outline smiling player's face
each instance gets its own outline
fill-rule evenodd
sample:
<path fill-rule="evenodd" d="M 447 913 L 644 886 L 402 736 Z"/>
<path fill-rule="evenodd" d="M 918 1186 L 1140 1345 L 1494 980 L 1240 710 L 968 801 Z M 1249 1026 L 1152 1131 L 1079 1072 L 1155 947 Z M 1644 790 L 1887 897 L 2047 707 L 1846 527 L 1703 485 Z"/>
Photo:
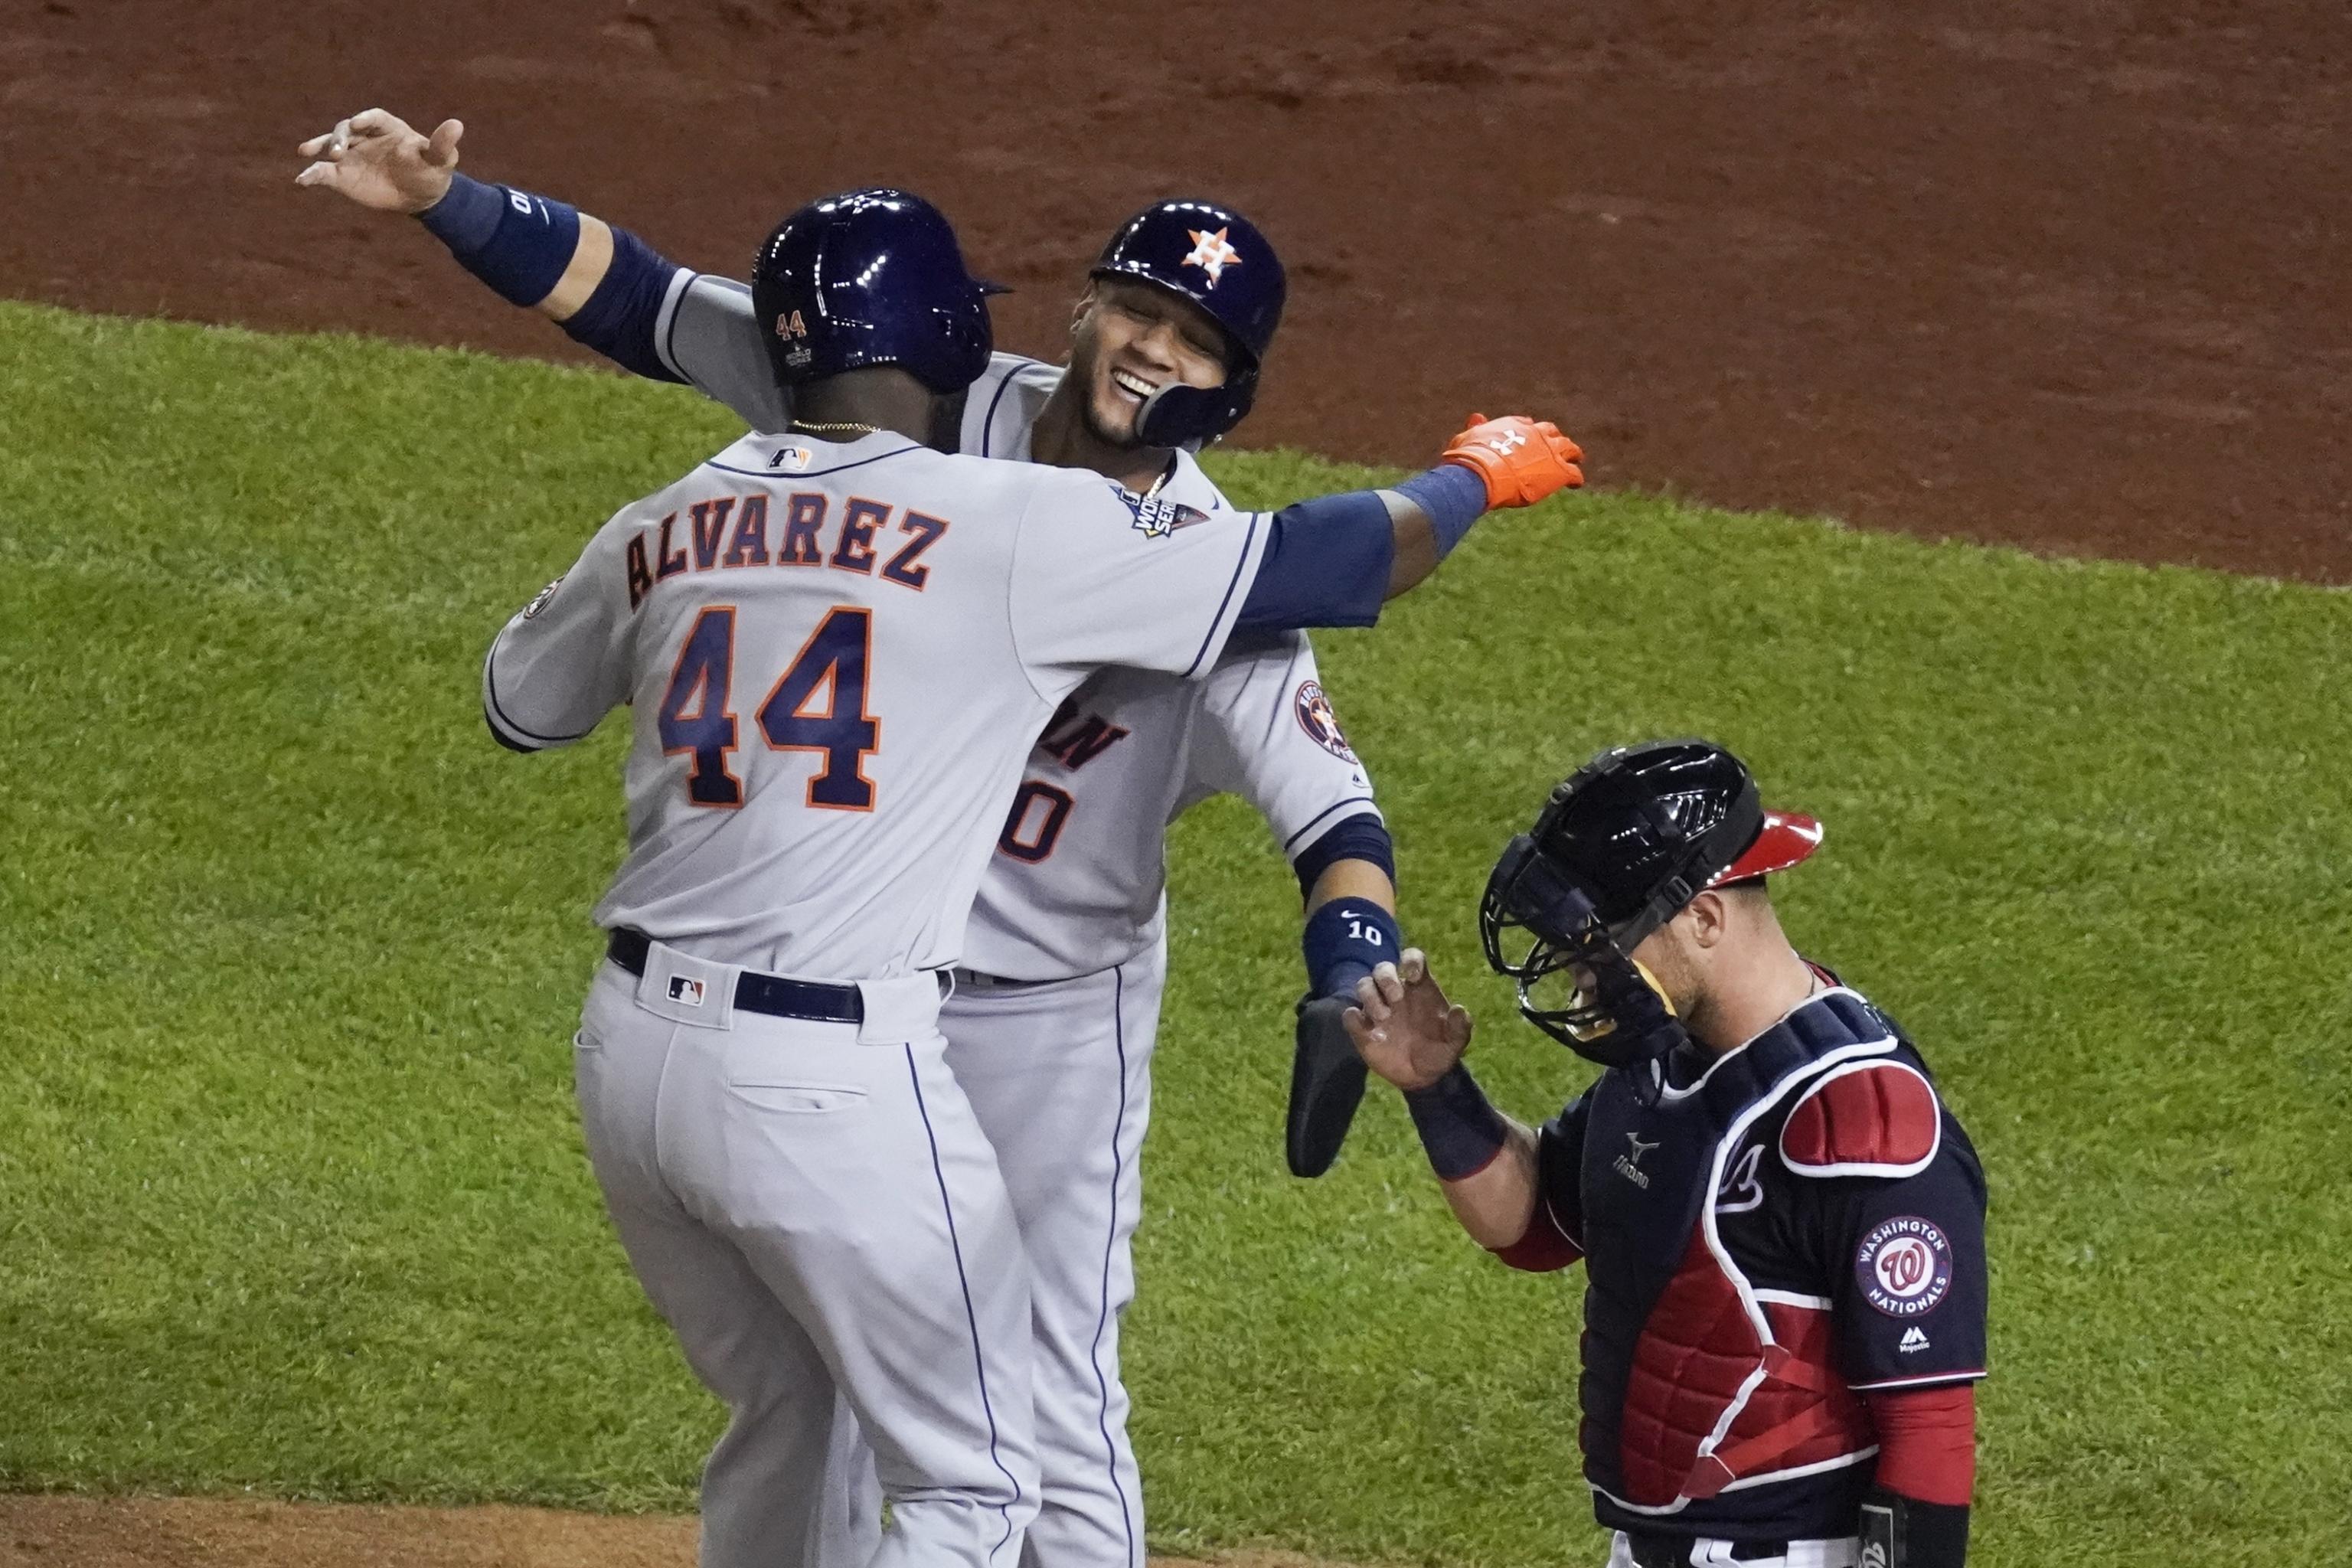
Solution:
<path fill-rule="evenodd" d="M 1080 300 L 1073 319 L 1073 347 L 1070 373 L 1085 389 L 1084 415 L 1090 435 L 1108 446 L 1137 447 L 1136 420 L 1145 396 L 1160 386 L 1178 382 L 1202 389 L 1222 385 L 1226 378 L 1223 331 L 1208 314 L 1177 293 L 1150 285 L 1106 277 L 1094 281 Z"/>

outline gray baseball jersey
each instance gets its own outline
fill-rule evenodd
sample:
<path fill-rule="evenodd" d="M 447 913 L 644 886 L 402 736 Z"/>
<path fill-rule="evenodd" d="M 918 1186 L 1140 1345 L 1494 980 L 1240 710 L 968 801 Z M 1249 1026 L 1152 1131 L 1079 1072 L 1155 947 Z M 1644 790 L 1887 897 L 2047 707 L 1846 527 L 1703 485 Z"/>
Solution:
<path fill-rule="evenodd" d="M 963 962 L 973 969 L 1017 980 L 1053 980 L 1097 972 L 1121 963 L 1160 940 L 1164 920 L 1166 826 L 1180 812 L 1215 793 L 1237 793 L 1261 812 L 1287 857 L 1310 845 L 1321 830 L 1354 814 L 1378 814 L 1368 773 L 1341 732 L 1303 633 L 1238 638 L 1204 682 L 1139 668 L 1107 668 L 1090 678 L 1055 713 L 1038 741 L 972 908 Z M 791 410 L 775 379 L 743 284 L 681 270 L 673 280 L 654 340 L 671 370 L 759 429 L 783 429 Z M 1032 426 L 1063 374 L 1061 368 L 1001 353 L 967 395 L 961 445 L 967 454 L 1027 460 Z M 1156 499 L 1224 519 L 1233 509 L 1190 453 L 1181 453 Z"/>
<path fill-rule="evenodd" d="M 1263 516 L 1222 507 L 1171 525 L 1097 474 L 938 453 L 895 434 L 842 444 L 753 435 L 607 522 L 572 570 L 508 623 L 484 661 L 485 708 L 501 738 L 528 750 L 580 739 L 615 704 L 632 705 L 627 856 L 595 913 L 600 924 L 636 926 L 703 959 L 814 979 L 880 979 L 952 965 L 961 957 L 966 918 L 1034 737 L 1089 672 L 1122 661 L 1179 679 L 1212 669 L 1237 616 L 1266 540 Z"/>

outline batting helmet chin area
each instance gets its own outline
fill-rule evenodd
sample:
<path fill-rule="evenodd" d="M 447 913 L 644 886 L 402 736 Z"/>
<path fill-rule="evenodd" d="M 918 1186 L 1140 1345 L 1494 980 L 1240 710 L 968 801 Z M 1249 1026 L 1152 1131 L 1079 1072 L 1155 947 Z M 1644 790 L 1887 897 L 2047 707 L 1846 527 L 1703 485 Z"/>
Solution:
<path fill-rule="evenodd" d="M 1005 290 L 969 274 L 951 225 L 933 205 L 904 190 L 877 187 L 854 191 L 815 201 L 790 215 L 773 230 L 756 255 L 752 282 L 754 308 L 779 382 L 789 387 L 866 366 L 898 366 L 940 395 L 963 390 L 986 369 L 993 344 L 986 296 Z"/>
<path fill-rule="evenodd" d="M 1171 290 L 1192 301 L 1221 325 L 1230 346 L 1227 380 L 1218 388 L 1166 385 L 1148 399 L 1138 418 L 1137 437 L 1147 445 L 1171 447 L 1219 437 L 1243 419 L 1253 404 L 1262 362 L 1278 325 L 1286 296 L 1286 279 L 1279 258 L 1256 226 L 1231 208 L 1205 201 L 1176 200 L 1159 203 L 1130 218 L 1116 231 L 1090 273 L 1093 278 L 1131 278 Z"/>

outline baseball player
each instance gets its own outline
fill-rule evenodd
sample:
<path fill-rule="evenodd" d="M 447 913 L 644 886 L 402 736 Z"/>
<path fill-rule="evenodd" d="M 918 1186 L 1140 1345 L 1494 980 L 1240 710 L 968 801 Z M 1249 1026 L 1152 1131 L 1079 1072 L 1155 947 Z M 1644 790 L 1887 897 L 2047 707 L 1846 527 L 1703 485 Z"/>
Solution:
<path fill-rule="evenodd" d="M 1303 635 L 1240 635 L 1201 682 L 1134 668 L 1106 670 L 1083 685 L 1039 738 L 977 897 L 958 990 L 941 1010 L 950 1063 L 998 1153 L 1034 1269 L 1037 1429 L 1045 1499 L 1029 1546 L 1051 1568 L 1130 1568 L 1142 1561 L 1140 1496 L 1118 1363 L 1118 1319 L 1133 1292 L 1129 1243 L 1141 1209 L 1138 1167 L 1164 968 L 1164 837 L 1169 820 L 1209 795 L 1236 792 L 1258 807 L 1294 865 L 1305 899 L 1307 974 L 1288 1131 L 1292 1169 L 1312 1174 L 1329 1165 L 1362 1085 L 1362 1065 L 1336 1023 L 1357 978 L 1397 950 L 1391 849 L 1365 772 L 1342 732 Z M 947 441 L 966 452 L 1094 468 L 1151 503 L 1212 511 L 1226 504 L 1185 447 L 1228 431 L 1246 412 L 1285 299 L 1281 262 L 1254 226 L 1232 211 L 1200 203 L 1160 203 L 1115 233 L 1074 313 L 1068 370 L 1000 353 L 972 386 Z M 633 236 L 538 196 L 498 196 L 457 173 L 457 122 L 425 136 L 373 110 L 304 146 L 321 160 L 301 176 L 373 206 L 420 212 L 467 265 L 514 302 L 535 304 L 573 336 L 644 375 L 690 382 L 763 431 L 789 426 L 792 390 L 777 385 L 745 286 L 663 263 Z M 853 1538 L 875 1527 L 869 1468 L 846 1438 L 837 1459 L 843 1527 Z M 539 272 L 507 270 L 506 250 L 542 237 L 554 240 Z M 866 1554 L 854 1538 L 820 1553 L 828 1564 Z"/>
<path fill-rule="evenodd" d="M 484 661 L 484 714 L 500 742 L 526 752 L 579 740 L 616 705 L 632 708 L 627 856 L 596 911 L 612 940 L 584 1013 L 576 1071 L 586 1143 L 625 1249 L 690 1362 L 734 1416 L 705 1470 L 705 1562 L 803 1561 L 814 1552 L 837 1394 L 870 1445 L 894 1521 L 870 1561 L 1010 1564 L 1038 1500 L 1032 1418 L 1029 1268 L 994 1152 L 946 1062 L 936 1015 L 977 888 L 1034 736 L 1088 673 L 1113 661 L 1197 679 L 1234 632 L 1369 619 L 1451 549 L 1462 482 L 1514 505 L 1568 481 L 1568 447 L 1522 418 L 1481 425 L 1439 468 L 1395 490 L 1322 497 L 1270 514 L 1153 506 L 1094 473 L 938 453 L 917 438 L 990 362 L 986 299 L 938 211 L 902 192 L 872 189 L 803 207 L 772 234 L 756 266 L 752 300 L 778 380 L 796 391 L 788 430 L 747 437 L 604 524 L 574 567 L 508 623 Z"/>
<path fill-rule="evenodd" d="M 1692 740 L 1606 752 L 1562 784 L 1495 867 L 1479 915 L 1490 963 L 1517 979 L 1525 1016 L 1607 1071 L 1539 1131 L 1493 1109 L 1461 1061 L 1472 1031 L 1467 1013 L 1449 1005 L 1418 951 L 1365 981 L 1347 1023 L 1373 1071 L 1401 1088 L 1448 1201 L 1463 1228 L 1512 1268 L 1540 1271 L 1586 1262 L 1581 1444 L 1599 1521 L 1615 1531 L 1612 1568 L 1738 1563 L 1801 1568 L 1961 1568 L 1974 1468 L 1974 1384 L 1986 1371 L 1985 1184 L 1976 1152 L 1903 1030 L 1865 998 L 1790 948 L 1763 880 L 1811 855 L 1822 831 L 1811 817 L 1762 810 L 1748 771 L 1727 751 Z"/>

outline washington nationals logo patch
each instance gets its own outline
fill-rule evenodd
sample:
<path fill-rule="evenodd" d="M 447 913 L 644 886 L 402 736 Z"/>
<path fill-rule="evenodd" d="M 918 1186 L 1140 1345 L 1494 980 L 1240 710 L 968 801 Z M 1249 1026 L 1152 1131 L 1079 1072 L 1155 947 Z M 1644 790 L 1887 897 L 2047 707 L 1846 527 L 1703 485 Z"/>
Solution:
<path fill-rule="evenodd" d="M 1315 742 L 1336 756 L 1352 764 L 1359 761 L 1340 730 L 1331 701 L 1318 681 L 1307 680 L 1301 683 L 1295 696 L 1295 710 L 1301 727 Z"/>
<path fill-rule="evenodd" d="M 1917 1318 L 1934 1310 L 1948 1296 L 1953 1278 L 1949 1242 L 1938 1226 L 1925 1218 L 1906 1215 L 1887 1219 L 1868 1232 L 1859 1247 L 1855 1265 L 1858 1284 L 1870 1305 L 1884 1314 L 1900 1319 Z"/>

